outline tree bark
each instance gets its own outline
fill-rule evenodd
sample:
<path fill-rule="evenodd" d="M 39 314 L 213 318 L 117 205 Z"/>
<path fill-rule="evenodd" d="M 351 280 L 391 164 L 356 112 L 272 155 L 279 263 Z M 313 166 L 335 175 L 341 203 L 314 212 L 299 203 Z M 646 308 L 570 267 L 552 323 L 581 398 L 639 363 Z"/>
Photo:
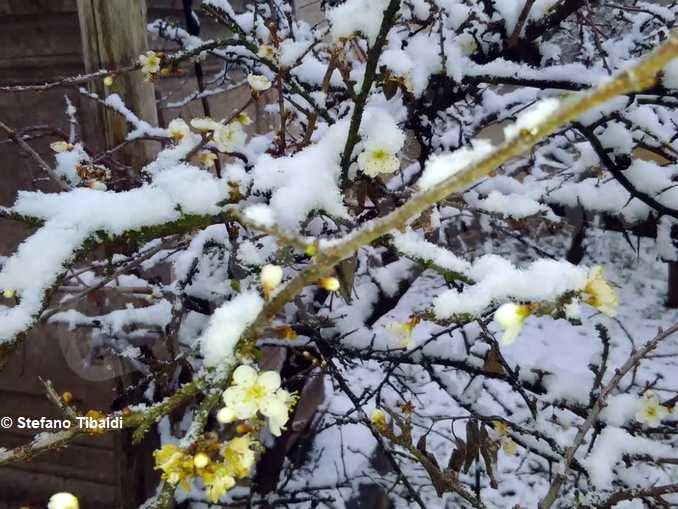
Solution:
<path fill-rule="evenodd" d="M 146 2 L 142 0 L 77 0 L 85 69 L 87 73 L 103 69 L 114 69 L 134 63 L 140 55 L 149 50 L 146 35 Z M 143 74 L 138 70 L 114 76 L 113 84 L 107 87 L 102 80 L 91 83 L 90 90 L 103 98 L 114 93 L 119 95 L 125 103 L 137 116 L 153 125 L 157 125 L 157 115 L 153 84 L 144 80 Z M 92 133 L 90 137 L 99 134 L 99 138 L 91 141 L 108 149 L 117 146 L 125 140 L 128 132 L 127 122 L 123 116 L 101 105 L 97 105 L 87 112 L 85 133 Z M 152 155 L 150 142 L 138 142 L 119 151 L 120 161 L 137 169 L 147 163 Z"/>

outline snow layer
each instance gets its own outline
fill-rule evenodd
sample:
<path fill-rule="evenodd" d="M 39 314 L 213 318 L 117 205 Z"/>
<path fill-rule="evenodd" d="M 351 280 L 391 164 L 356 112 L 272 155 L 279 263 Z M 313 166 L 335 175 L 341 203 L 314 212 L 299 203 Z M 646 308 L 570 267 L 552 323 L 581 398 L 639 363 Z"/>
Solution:
<path fill-rule="evenodd" d="M 44 225 L 20 245 L 15 254 L 8 258 L 0 271 L 0 288 L 15 290 L 20 302 L 14 307 L 0 306 L 0 341 L 8 341 L 30 326 L 42 308 L 45 292 L 52 286 L 86 240 L 95 237 L 97 232 L 113 235 L 120 235 L 127 231 L 178 220 L 183 214 L 216 214 L 219 210 L 216 204 L 228 196 L 228 184 L 197 168 L 181 164 L 158 175 L 153 182 L 132 190 L 118 193 L 79 188 L 63 193 L 20 192 L 15 205 L 11 208 L 13 212 L 45 221 Z"/>
<path fill-rule="evenodd" d="M 332 125 L 317 142 L 293 156 L 274 158 L 266 154 L 260 157 L 253 171 L 253 190 L 258 191 L 272 191 L 270 205 L 279 226 L 286 229 L 296 229 L 312 210 L 322 210 L 332 215 L 346 217 L 347 213 L 338 186 L 338 180 L 340 173 L 339 163 L 346 136 L 347 122 L 343 121 Z"/>
<path fill-rule="evenodd" d="M 239 295 L 219 307 L 211 316 L 207 328 L 199 340 L 201 353 L 203 354 L 205 366 L 214 367 L 231 364 L 234 359 L 234 349 L 242 334 L 255 319 L 263 306 L 263 299 L 255 292 L 248 292 Z"/>
<path fill-rule="evenodd" d="M 468 275 L 477 283 L 469 286 L 461 293 L 456 290 L 449 290 L 439 295 L 434 301 L 434 313 L 440 318 L 445 319 L 457 314 L 468 313 L 474 315 L 481 314 L 489 305 L 511 299 L 522 301 L 550 301 L 569 291 L 582 289 L 585 285 L 588 273 L 585 268 L 576 266 L 563 261 L 547 260 L 537 260 L 524 269 L 516 268 L 510 261 L 495 255 L 486 255 L 475 261 Z M 534 281 L 540 281 L 537 286 Z"/>
<path fill-rule="evenodd" d="M 634 436 L 622 429 L 608 426 L 600 434 L 590 454 L 582 462 L 588 471 L 594 485 L 598 488 L 609 488 L 614 478 L 614 470 L 615 466 L 625 454 L 634 454 L 647 455 L 653 458 L 661 457 L 674 458 L 678 456 L 675 450 L 670 446 L 647 438 Z"/>
<path fill-rule="evenodd" d="M 345 3 L 327 11 L 327 18 L 331 25 L 331 34 L 336 39 L 347 38 L 356 33 L 360 33 L 367 37 L 370 44 L 374 44 L 380 29 L 384 11 L 388 4 L 388 0 L 347 0 Z"/>

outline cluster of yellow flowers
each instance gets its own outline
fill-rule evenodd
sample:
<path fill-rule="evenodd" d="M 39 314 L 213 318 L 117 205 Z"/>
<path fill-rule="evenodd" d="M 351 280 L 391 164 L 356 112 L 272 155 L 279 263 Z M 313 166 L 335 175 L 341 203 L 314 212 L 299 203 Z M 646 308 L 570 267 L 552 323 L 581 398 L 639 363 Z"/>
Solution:
<path fill-rule="evenodd" d="M 209 500 L 215 503 L 241 479 L 249 475 L 255 460 L 255 451 L 259 444 L 247 434 L 242 436 L 236 437 L 223 444 L 210 440 L 200 443 L 199 448 L 196 452 L 190 453 L 174 444 L 166 444 L 160 449 L 154 452 L 155 468 L 162 471 L 162 480 L 174 485 L 179 484 L 186 490 L 190 489 L 191 480 L 200 478 L 205 486 L 207 494 Z"/>
<path fill-rule="evenodd" d="M 105 166 L 91 162 L 88 158 L 81 157 L 75 166 L 75 170 L 78 176 L 81 180 L 81 186 L 88 187 L 95 190 L 106 191 L 107 189 L 106 181 L 110 180 L 111 176 L 110 170 Z M 55 154 L 62 154 L 74 151 L 77 146 L 64 140 L 58 140 L 50 144 L 50 147 Z M 83 150 L 80 148 L 79 153 Z"/>
<path fill-rule="evenodd" d="M 565 314 L 569 316 L 571 308 L 579 306 L 579 299 L 609 316 L 615 316 L 619 303 L 619 299 L 616 290 L 604 277 L 604 269 L 600 266 L 595 266 L 591 269 L 587 282 L 578 295 L 572 297 L 569 302 L 565 304 Z M 505 303 L 496 310 L 494 318 L 503 330 L 502 343 L 511 344 L 518 336 L 523 326 L 525 319 L 533 313 L 535 306 L 527 304 Z"/>
<path fill-rule="evenodd" d="M 242 126 L 251 125 L 252 121 L 247 113 L 242 112 L 232 121 L 227 124 L 220 123 L 210 118 L 195 118 L 191 120 L 190 125 L 181 118 L 175 118 L 167 125 L 170 138 L 173 142 L 178 144 L 185 140 L 190 140 L 191 127 L 205 137 L 209 137 L 219 152 L 232 152 L 242 148 L 246 142 L 247 136 Z M 201 150 L 198 155 L 200 163 L 205 167 L 212 167 L 218 156 L 211 150 Z"/>
<path fill-rule="evenodd" d="M 233 372 L 232 385 L 223 392 L 223 399 L 225 406 L 217 413 L 217 420 L 225 424 L 240 420 L 246 420 L 255 419 L 259 414 L 267 419 L 269 430 L 275 436 L 279 436 L 288 420 L 290 410 L 297 400 L 297 396 L 281 388 L 281 377 L 276 371 L 266 371 L 258 372 L 254 367 L 247 365 L 241 365 Z"/>

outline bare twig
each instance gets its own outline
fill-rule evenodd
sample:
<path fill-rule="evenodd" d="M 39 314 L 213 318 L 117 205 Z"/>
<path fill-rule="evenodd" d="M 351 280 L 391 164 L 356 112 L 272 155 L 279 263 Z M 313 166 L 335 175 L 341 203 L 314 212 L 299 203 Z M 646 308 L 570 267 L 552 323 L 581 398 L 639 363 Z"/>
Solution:
<path fill-rule="evenodd" d="M 57 184 L 62 191 L 67 191 L 71 189 L 69 185 L 59 177 L 51 167 L 37 152 L 12 129 L 0 120 L 0 128 L 6 132 L 10 139 L 11 139 L 23 150 L 30 155 L 47 174 L 53 182 Z"/>

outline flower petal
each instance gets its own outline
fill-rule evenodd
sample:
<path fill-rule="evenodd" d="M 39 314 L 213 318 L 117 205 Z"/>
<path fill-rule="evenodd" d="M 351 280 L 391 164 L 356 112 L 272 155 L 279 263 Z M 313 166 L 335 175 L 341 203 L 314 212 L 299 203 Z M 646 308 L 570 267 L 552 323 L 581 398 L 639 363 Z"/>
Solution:
<path fill-rule="evenodd" d="M 279 374 L 275 371 L 265 371 L 260 374 L 258 378 L 258 383 L 264 387 L 270 392 L 273 392 L 280 388 L 281 383 L 281 379 Z"/>
<path fill-rule="evenodd" d="M 241 386 L 248 387 L 254 384 L 257 380 L 257 371 L 253 367 L 246 365 L 241 365 L 234 371 L 233 376 L 233 383 Z"/>

